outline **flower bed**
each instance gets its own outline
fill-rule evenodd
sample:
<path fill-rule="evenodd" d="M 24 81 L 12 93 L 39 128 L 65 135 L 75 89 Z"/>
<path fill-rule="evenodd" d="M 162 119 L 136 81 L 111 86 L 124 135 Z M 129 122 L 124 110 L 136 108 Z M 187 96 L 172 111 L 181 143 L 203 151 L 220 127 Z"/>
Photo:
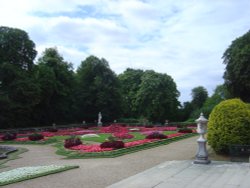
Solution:
<path fill-rule="evenodd" d="M 46 175 L 63 171 L 75 168 L 78 168 L 78 166 L 62 166 L 54 165 L 51 165 L 47 166 L 43 166 L 29 167 L 25 167 L 14 169 L 9 171 L 3 172 L 0 173 L 0 186 L 5 185 L 17 182 L 22 181 L 29 179 Z"/>
<path fill-rule="evenodd" d="M 110 151 L 114 149 L 112 148 L 102 148 L 101 149 L 100 144 L 95 144 L 91 145 L 81 144 L 81 145 L 70 147 L 67 149 L 76 150 L 82 152 L 99 152 Z M 125 143 L 125 148 L 133 147 L 135 146 L 142 145 L 146 143 L 158 141 L 160 139 L 143 139 L 141 140 L 133 141 Z M 183 133 L 174 133 L 176 134 L 172 134 L 168 135 L 168 138 L 172 138 L 177 137 L 185 134 Z"/>
<path fill-rule="evenodd" d="M 183 139 L 191 137 L 196 135 L 198 134 L 193 133 L 187 134 L 175 133 L 177 134 L 170 135 L 170 138 L 168 135 L 168 139 L 160 139 L 162 140 L 156 139 L 144 139 L 125 143 L 125 148 L 120 149 L 116 149 L 114 150 L 110 148 L 109 151 L 104 151 L 100 149 L 100 145 L 98 144 L 94 145 L 87 145 L 83 144 L 73 148 L 67 149 L 64 148 L 62 144 L 60 144 L 54 145 L 58 148 L 57 153 L 58 154 L 66 156 L 68 158 L 111 158 L 116 157 L 135 152 L 142 150 L 148 149 L 154 147 L 167 144 Z M 107 149 L 109 148 L 104 148 Z"/>

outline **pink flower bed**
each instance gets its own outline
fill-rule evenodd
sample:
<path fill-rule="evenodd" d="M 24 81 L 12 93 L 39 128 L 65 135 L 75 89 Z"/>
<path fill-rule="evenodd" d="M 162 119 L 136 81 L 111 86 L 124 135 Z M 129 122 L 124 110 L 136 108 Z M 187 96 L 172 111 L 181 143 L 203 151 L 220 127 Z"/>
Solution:
<path fill-rule="evenodd" d="M 170 138 L 176 137 L 186 134 L 184 133 L 175 133 L 173 134 L 167 135 L 169 139 Z"/>
<path fill-rule="evenodd" d="M 160 140 L 158 139 L 142 139 L 144 140 L 139 140 L 125 143 L 125 147 L 131 147 L 144 144 L 146 143 L 153 142 L 157 140 Z"/>
<path fill-rule="evenodd" d="M 77 150 L 83 152 L 97 152 L 110 151 L 114 149 L 110 148 L 102 148 L 101 149 L 100 144 L 87 145 L 82 144 L 80 145 L 71 147 L 68 149 Z M 160 139 L 142 139 L 144 140 L 139 140 L 125 143 L 125 148 L 131 147 L 135 146 L 140 145 L 151 142 L 157 141 Z M 185 133 L 174 133 L 176 134 L 172 134 L 168 135 L 168 139 L 169 138 L 177 137 L 182 135 Z"/>
<path fill-rule="evenodd" d="M 70 147 L 70 149 L 74 150 L 78 150 L 82 152 L 97 152 L 110 151 L 114 149 L 110 148 L 101 148 L 100 145 L 96 144 L 91 145 L 87 145 L 81 144 L 81 145 Z"/>
<path fill-rule="evenodd" d="M 57 132 L 41 132 L 42 135 L 47 137 L 60 136 L 65 136 L 69 135 L 69 136 L 73 135 L 77 135 L 92 134 L 96 133 L 96 131 L 92 130 L 86 130 L 78 129 L 80 130 L 76 129 L 72 129 L 68 130 L 60 130 Z"/>
<path fill-rule="evenodd" d="M 128 129 L 125 127 L 123 127 L 119 124 L 113 124 L 107 127 L 101 127 L 100 132 L 103 133 L 128 133 Z"/>
<path fill-rule="evenodd" d="M 177 129 L 177 127 L 175 126 L 171 127 L 158 127 L 148 128 L 142 127 L 140 128 L 140 132 L 155 131 L 176 131 Z"/>
<path fill-rule="evenodd" d="M 113 136 L 119 139 L 132 139 L 134 136 L 130 134 L 126 133 L 113 133 Z"/>

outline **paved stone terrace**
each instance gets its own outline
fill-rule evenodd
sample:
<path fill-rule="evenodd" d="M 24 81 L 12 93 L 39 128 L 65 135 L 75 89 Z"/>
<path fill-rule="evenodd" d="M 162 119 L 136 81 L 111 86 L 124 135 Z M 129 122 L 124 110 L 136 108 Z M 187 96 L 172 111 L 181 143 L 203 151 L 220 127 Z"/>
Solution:
<path fill-rule="evenodd" d="M 107 188 L 250 188 L 250 163 L 233 163 L 218 161 L 212 161 L 212 163 L 208 165 L 201 165 L 195 164 L 191 161 L 168 161 L 163 163 L 136 175 L 128 178 L 112 185 Z"/>

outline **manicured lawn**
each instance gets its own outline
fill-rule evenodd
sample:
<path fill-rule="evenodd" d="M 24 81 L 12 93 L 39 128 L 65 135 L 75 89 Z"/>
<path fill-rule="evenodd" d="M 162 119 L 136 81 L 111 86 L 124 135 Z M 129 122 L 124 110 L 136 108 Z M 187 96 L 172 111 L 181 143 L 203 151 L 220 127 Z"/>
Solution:
<path fill-rule="evenodd" d="M 163 134 L 168 135 L 176 133 L 178 131 L 163 131 Z"/>

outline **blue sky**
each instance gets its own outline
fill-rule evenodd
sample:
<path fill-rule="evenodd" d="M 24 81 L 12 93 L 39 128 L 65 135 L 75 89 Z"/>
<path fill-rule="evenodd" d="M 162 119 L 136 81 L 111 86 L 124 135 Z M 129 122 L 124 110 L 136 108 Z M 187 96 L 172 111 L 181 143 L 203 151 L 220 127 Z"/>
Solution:
<path fill-rule="evenodd" d="M 221 58 L 225 50 L 233 40 L 247 32 L 250 28 L 250 0 L 244 0 L 155 0 L 43 0 L 0 0 L 0 25 L 19 28 L 25 30 L 36 45 L 39 55 L 47 48 L 56 46 L 66 61 L 72 62 L 75 69 L 88 55 L 94 55 L 100 58 L 104 58 L 109 62 L 111 69 L 118 74 L 123 72 L 127 67 L 144 70 L 151 69 L 161 73 L 166 73 L 174 79 L 181 94 L 179 100 L 183 102 L 191 100 L 191 91 L 193 87 L 204 86 L 211 95 L 216 86 L 223 83 L 223 75 L 225 66 Z"/>

